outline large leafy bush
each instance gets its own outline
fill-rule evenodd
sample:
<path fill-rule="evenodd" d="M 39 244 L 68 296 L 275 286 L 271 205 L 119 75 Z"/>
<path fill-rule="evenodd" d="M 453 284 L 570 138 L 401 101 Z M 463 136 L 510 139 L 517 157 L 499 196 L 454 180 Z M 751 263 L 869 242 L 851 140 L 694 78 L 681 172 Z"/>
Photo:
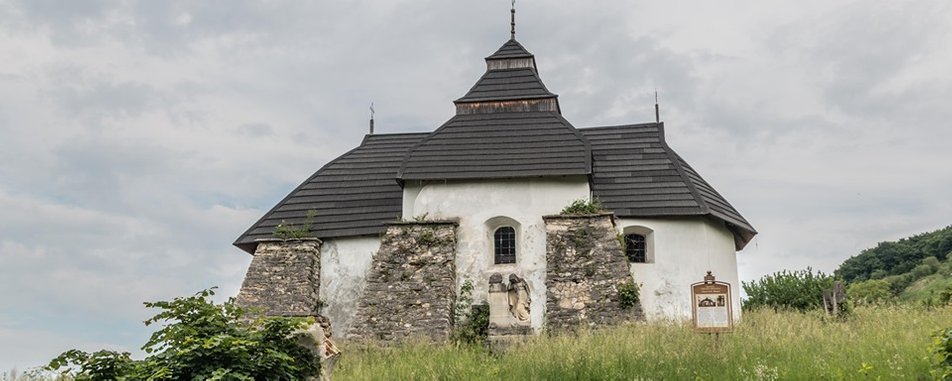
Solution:
<path fill-rule="evenodd" d="M 810 267 L 806 269 L 792 272 L 784 271 L 765 276 L 756 281 L 742 282 L 742 286 L 748 297 L 744 302 L 743 307 L 747 309 L 762 307 L 771 307 L 777 309 L 793 309 L 803 311 L 823 307 L 823 291 L 831 288 L 833 283 L 833 277 L 818 271 L 815 273 Z"/>
<path fill-rule="evenodd" d="M 160 313 L 146 321 L 146 325 L 166 323 L 162 328 L 153 334 L 142 350 L 149 354 L 144 360 L 132 360 L 129 354 L 105 350 L 92 353 L 75 350 L 65 352 L 51 361 L 48 367 L 76 380 L 297 380 L 318 374 L 319 362 L 315 354 L 298 342 L 296 331 L 308 325 L 304 318 L 250 317 L 231 300 L 217 305 L 209 299 L 214 293 L 212 288 L 188 297 L 175 298 L 171 301 L 147 302 L 146 307 L 162 309 Z"/>

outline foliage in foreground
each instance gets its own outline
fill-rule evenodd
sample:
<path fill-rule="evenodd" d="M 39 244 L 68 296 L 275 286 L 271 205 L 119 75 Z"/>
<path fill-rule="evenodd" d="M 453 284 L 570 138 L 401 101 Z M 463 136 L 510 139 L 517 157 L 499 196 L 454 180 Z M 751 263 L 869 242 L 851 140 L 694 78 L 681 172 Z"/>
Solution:
<path fill-rule="evenodd" d="M 222 304 L 216 304 L 209 299 L 214 293 L 212 288 L 188 297 L 176 298 L 172 301 L 146 302 L 145 306 L 162 310 L 144 324 L 167 323 L 141 348 L 150 355 L 142 360 L 132 360 L 130 354 L 105 350 L 89 353 L 74 349 L 65 352 L 50 362 L 49 369 L 78 380 L 296 380 L 318 374 L 319 360 L 309 349 L 299 344 L 294 331 L 306 327 L 307 322 L 300 318 L 251 317 L 231 300 Z"/>
<path fill-rule="evenodd" d="M 742 306 L 746 309 L 753 309 L 767 307 L 778 309 L 793 309 L 801 311 L 823 308 L 823 291 L 832 288 L 833 282 L 833 277 L 817 270 L 816 274 L 809 266 L 806 270 L 790 271 L 786 270 L 765 276 L 756 281 L 742 282 L 742 286 L 748 297 Z"/>
<path fill-rule="evenodd" d="M 906 306 L 865 307 L 855 308 L 853 318 L 843 321 L 824 320 L 820 311 L 804 313 L 763 309 L 746 312 L 733 333 L 715 336 L 695 333 L 688 324 L 672 323 L 635 324 L 597 331 L 534 337 L 524 345 L 513 348 L 501 355 L 493 355 L 479 345 L 466 346 L 413 343 L 387 347 L 360 347 L 350 344 L 347 356 L 341 358 L 334 372 L 334 381 L 386 379 L 411 380 L 701 380 L 846 380 L 863 379 L 902 380 L 931 379 L 933 368 L 930 345 L 933 333 L 940 328 L 948 326 L 952 308 L 934 309 Z"/>
<path fill-rule="evenodd" d="M 933 344 L 933 352 L 936 362 L 936 368 L 934 371 L 935 378 L 942 380 L 952 380 L 952 327 L 938 331 L 934 336 L 935 340 Z"/>

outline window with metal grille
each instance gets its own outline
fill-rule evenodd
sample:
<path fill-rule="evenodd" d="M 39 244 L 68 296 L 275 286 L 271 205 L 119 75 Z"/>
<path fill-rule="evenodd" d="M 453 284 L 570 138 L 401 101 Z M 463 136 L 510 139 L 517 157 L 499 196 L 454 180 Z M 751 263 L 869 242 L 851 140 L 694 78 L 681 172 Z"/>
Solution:
<path fill-rule="evenodd" d="M 630 262 L 643 263 L 647 262 L 645 236 L 638 234 L 625 234 L 626 254 Z"/>
<path fill-rule="evenodd" d="M 499 264 L 516 263 L 516 240 L 514 228 L 506 226 L 497 229 L 494 234 L 494 256 L 495 264 Z"/>

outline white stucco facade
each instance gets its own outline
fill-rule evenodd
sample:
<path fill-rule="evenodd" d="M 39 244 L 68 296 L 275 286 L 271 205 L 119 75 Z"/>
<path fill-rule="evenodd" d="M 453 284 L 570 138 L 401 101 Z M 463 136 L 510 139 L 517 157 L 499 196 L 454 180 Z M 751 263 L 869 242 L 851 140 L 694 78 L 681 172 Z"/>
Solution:
<path fill-rule="evenodd" d="M 588 199 L 590 194 L 588 180 L 583 176 L 569 176 L 555 179 L 483 180 L 471 182 L 445 182 L 405 183 L 403 210 L 403 218 L 408 220 L 425 215 L 429 219 L 450 219 L 459 220 L 457 256 L 457 277 L 458 287 L 468 279 L 475 284 L 474 301 L 486 301 L 489 276 L 497 272 L 507 276 L 512 272 L 527 280 L 532 302 L 530 312 L 532 328 L 538 329 L 542 327 L 545 302 L 546 248 L 546 237 L 545 226 L 542 216 L 556 214 L 573 200 Z M 494 265 L 493 236 L 495 229 L 502 226 L 511 226 L 515 229 L 517 246 L 516 263 Z"/>
<path fill-rule="evenodd" d="M 320 298 L 324 305 L 321 312 L 333 322 L 333 330 L 340 333 L 347 332 L 353 323 L 356 314 L 359 297 L 366 283 L 366 275 L 371 265 L 373 257 L 379 248 L 381 242 L 379 237 L 352 237 L 329 239 L 325 240 L 321 248 Z"/>
<path fill-rule="evenodd" d="M 403 220 L 426 215 L 426 219 L 446 219 L 459 221 L 456 266 L 458 288 L 468 279 L 475 285 L 473 297 L 476 302 L 486 301 L 489 276 L 498 272 L 505 276 L 514 273 L 525 279 L 529 285 L 532 299 L 531 322 L 533 328 L 540 329 L 544 321 L 546 261 L 546 231 L 542 216 L 557 214 L 572 201 L 589 198 L 589 185 L 585 177 L 567 177 L 558 179 L 500 180 L 472 182 L 405 183 L 403 203 Z M 690 284 L 700 281 L 709 269 L 719 281 L 731 283 L 735 320 L 740 318 L 739 285 L 733 234 L 720 221 L 705 216 L 671 218 L 620 218 L 616 220 L 618 233 L 636 233 L 646 236 L 647 263 L 629 263 L 630 271 L 635 282 L 641 284 L 641 302 L 646 317 L 651 321 L 691 319 Z M 364 288 L 368 271 L 381 242 L 379 236 L 326 239 L 321 250 L 321 277 L 320 298 L 325 304 L 322 312 L 334 321 L 335 331 L 346 332 L 352 324 L 360 295 Z M 493 233 L 501 226 L 510 226 L 516 230 L 517 254 L 515 264 L 494 264 L 493 247 Z"/>
<path fill-rule="evenodd" d="M 630 269 L 636 283 L 641 283 L 641 302 L 646 316 L 649 320 L 690 319 L 692 313 L 690 284 L 702 281 L 707 271 L 712 271 L 718 281 L 731 283 L 732 301 L 735 321 L 741 318 L 739 288 L 734 238 L 721 221 L 699 216 L 691 217 L 644 219 L 621 218 L 616 222 L 619 233 L 632 233 L 646 235 L 648 263 L 630 263 Z"/>

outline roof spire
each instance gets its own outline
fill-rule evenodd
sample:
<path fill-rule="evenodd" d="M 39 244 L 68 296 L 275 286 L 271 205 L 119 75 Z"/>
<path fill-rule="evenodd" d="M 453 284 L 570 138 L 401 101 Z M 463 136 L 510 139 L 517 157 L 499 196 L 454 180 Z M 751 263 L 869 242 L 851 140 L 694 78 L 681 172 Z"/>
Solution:
<path fill-rule="evenodd" d="M 515 41 L 515 0 L 512 0 L 511 15 L 511 39 Z"/>
<path fill-rule="evenodd" d="M 655 90 L 655 106 L 656 122 L 660 124 L 660 111 L 658 101 L 658 92 L 656 88 Z"/>
<path fill-rule="evenodd" d="M 374 104 L 375 103 L 371 102 L 370 109 L 370 114 L 371 114 L 369 122 L 369 134 L 372 135 L 374 134 L 374 114 L 375 112 L 374 108 Z"/>

